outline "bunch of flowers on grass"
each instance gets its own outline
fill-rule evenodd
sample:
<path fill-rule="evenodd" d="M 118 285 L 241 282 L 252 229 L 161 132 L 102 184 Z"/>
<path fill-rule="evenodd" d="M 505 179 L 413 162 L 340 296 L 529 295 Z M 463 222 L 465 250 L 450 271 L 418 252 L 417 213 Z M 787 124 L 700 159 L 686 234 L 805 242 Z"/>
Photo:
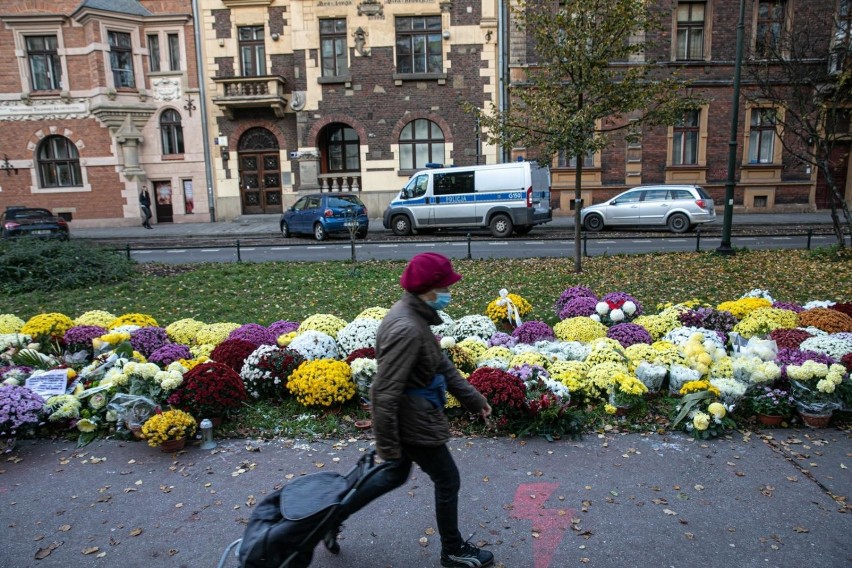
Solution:
<path fill-rule="evenodd" d="M 801 349 L 780 349 L 776 356 L 775 362 L 785 371 L 787 366 L 794 365 L 802 365 L 808 361 L 821 364 L 828 366 L 835 363 L 836 359 L 824 353 Z"/>
<path fill-rule="evenodd" d="M 574 299 L 583 297 L 593 299 L 597 303 L 598 299 L 597 295 L 592 290 L 585 286 L 579 285 L 580 286 L 569 287 L 561 293 L 554 306 L 556 315 L 562 319 L 560 314 L 568 303 Z"/>
<path fill-rule="evenodd" d="M 632 296 L 624 292 L 619 291 L 606 294 L 595 306 L 595 313 L 591 317 L 595 318 L 607 325 L 611 325 L 622 322 L 628 322 L 643 314 L 642 305 Z"/>
<path fill-rule="evenodd" d="M 514 354 L 509 361 L 508 366 L 511 368 L 527 366 L 535 366 L 545 368 L 549 363 L 548 358 L 541 354 L 535 351 L 527 351 Z"/>
<path fill-rule="evenodd" d="M 0 380 L 3 384 L 17 386 L 23 385 L 26 380 L 33 372 L 33 368 L 21 365 L 15 365 L 7 367 L 0 367 Z"/>
<path fill-rule="evenodd" d="M 582 361 L 587 358 L 591 350 L 588 344 L 577 341 L 557 341 L 539 341 L 535 343 L 533 347 L 539 352 L 554 360 L 567 360 Z"/>
<path fill-rule="evenodd" d="M 495 415 L 500 418 L 509 418 L 520 415 L 524 410 L 526 403 L 526 389 L 522 380 L 506 371 L 485 367 L 478 368 L 468 377 L 468 381 L 485 397 L 492 408 Z"/>
<path fill-rule="evenodd" d="M 201 327 L 196 334 L 195 338 L 194 345 L 210 345 L 215 346 L 221 343 L 227 339 L 232 331 L 239 328 L 239 324 L 231 322 L 220 322 L 212 324 L 208 324 Z"/>
<path fill-rule="evenodd" d="M 739 323 L 735 325 L 733 331 L 738 333 L 746 338 L 765 335 L 775 329 L 786 329 L 795 328 L 798 324 L 797 313 L 787 310 L 768 307 L 754 310 L 750 312 L 741 319 Z"/>
<path fill-rule="evenodd" d="M 369 318 L 356 318 L 337 332 L 337 342 L 343 354 L 347 355 L 355 350 L 364 348 L 375 347 L 376 341 L 376 335 L 380 324 L 380 320 Z"/>
<path fill-rule="evenodd" d="M 25 323 L 22 319 L 12 314 L 0 314 L 0 334 L 15 334 L 20 332 Z"/>
<path fill-rule="evenodd" d="M 215 347 L 210 355 L 210 359 L 223 364 L 229 367 L 239 374 L 248 356 L 256 350 L 258 345 L 244 339 L 228 339 Z"/>
<path fill-rule="evenodd" d="M 45 403 L 43 398 L 28 388 L 14 385 L 0 385 L 0 437 L 15 436 L 22 427 L 38 425 L 40 413 Z"/>
<path fill-rule="evenodd" d="M 210 361 L 209 357 L 199 357 L 188 359 L 182 358 L 174 362 L 184 367 L 187 371 L 192 369 L 199 365 Z"/>
<path fill-rule="evenodd" d="M 840 362 L 846 367 L 848 371 L 852 371 L 852 352 L 848 353 L 842 357 Z"/>
<path fill-rule="evenodd" d="M 460 341 L 456 341 L 456 346 L 465 350 L 474 361 L 485 352 L 488 348 L 487 342 L 480 337 L 476 336 L 470 336 Z"/>
<path fill-rule="evenodd" d="M 710 378 L 720 378 L 733 379 L 734 375 L 733 370 L 733 358 L 726 356 L 714 361 L 710 368 Z"/>
<path fill-rule="evenodd" d="M 515 338 L 518 343 L 533 344 L 543 340 L 552 341 L 556 339 L 555 335 L 552 328 L 544 322 L 540 321 L 526 321 L 514 329 L 511 335 Z"/>
<path fill-rule="evenodd" d="M 43 342 L 48 342 L 62 339 L 67 330 L 74 326 L 73 321 L 66 315 L 57 312 L 39 314 L 29 319 L 20 329 L 20 333 L 31 336 L 34 341 Z"/>
<path fill-rule="evenodd" d="M 256 346 L 265 345 L 276 345 L 277 335 L 266 327 L 255 323 L 249 323 L 242 325 L 230 332 L 227 339 L 238 339 L 250 342 Z"/>
<path fill-rule="evenodd" d="M 355 382 L 359 396 L 365 399 L 370 399 L 370 389 L 377 370 L 377 361 L 373 358 L 355 358 L 350 364 L 352 379 Z"/>
<path fill-rule="evenodd" d="M 168 338 L 165 329 L 158 327 L 145 327 L 132 332 L 130 338 L 130 342 L 134 350 L 138 351 L 143 354 L 146 358 L 150 356 L 155 351 L 168 343 Z"/>
<path fill-rule="evenodd" d="M 769 383 L 778 379 L 781 375 L 781 368 L 773 361 L 764 361 L 758 357 L 748 356 L 737 357 L 732 360 L 733 378 L 750 385 L 755 384 Z"/>
<path fill-rule="evenodd" d="M 836 302 L 829 300 L 812 300 L 803 305 L 804 310 L 808 310 L 816 308 L 831 308 Z"/>
<path fill-rule="evenodd" d="M 607 330 L 606 336 L 617 341 L 625 348 L 638 343 L 642 343 L 650 345 L 653 341 L 649 332 L 643 327 L 633 323 L 626 322 L 614 325 Z"/>
<path fill-rule="evenodd" d="M 587 379 L 589 367 L 586 363 L 579 361 L 572 360 L 570 361 L 556 361 L 551 363 L 548 370 L 552 379 L 561 383 L 567 387 L 574 397 L 579 392 L 581 387 Z"/>
<path fill-rule="evenodd" d="M 735 346 L 734 355 L 741 357 L 757 357 L 764 361 L 771 361 L 776 358 L 778 350 L 777 344 L 774 341 L 751 337 L 744 346 L 742 345 Z"/>
<path fill-rule="evenodd" d="M 192 355 L 190 348 L 185 345 L 180 344 L 168 343 L 153 352 L 148 358 L 148 362 L 155 364 L 161 367 L 165 367 L 174 362 L 186 359 L 191 359 Z"/>
<path fill-rule="evenodd" d="M 477 337 L 486 342 L 497 330 L 495 325 L 488 316 L 480 315 L 468 315 L 455 320 L 446 334 L 460 340 L 470 337 Z"/>
<path fill-rule="evenodd" d="M 820 414 L 832 411 L 841 406 L 837 391 L 837 387 L 843 382 L 847 374 L 846 368 L 840 364 L 827 365 L 808 360 L 801 365 L 789 365 L 786 370 L 792 386 L 792 395 L 799 410 L 807 413 Z"/>
<path fill-rule="evenodd" d="M 613 362 L 624 366 L 630 362 L 619 342 L 609 338 L 599 338 L 590 343 L 591 350 L 585 361 L 591 366 L 606 362 Z"/>
<path fill-rule="evenodd" d="M 769 338 L 775 342 L 779 349 L 786 348 L 797 349 L 803 341 L 814 336 L 804 329 L 793 328 L 795 329 L 774 329 L 769 334 Z"/>
<path fill-rule="evenodd" d="M 632 407 L 641 401 L 643 395 L 648 391 L 648 387 L 636 377 L 624 372 L 614 373 L 611 379 L 608 402 L 604 407 L 604 411 L 609 414 L 615 414 L 618 407 Z"/>
<path fill-rule="evenodd" d="M 508 365 L 514 354 L 509 348 L 502 346 L 495 346 L 487 348 L 476 360 L 477 366 L 483 366 L 482 361 L 491 361 L 496 359 L 504 362 L 504 365 Z"/>
<path fill-rule="evenodd" d="M 598 303 L 598 299 L 594 296 L 580 296 L 572 299 L 565 303 L 561 310 L 557 313 L 557 317 L 561 320 L 576 317 L 586 317 L 591 316 L 596 313 L 596 307 Z"/>
<path fill-rule="evenodd" d="M 739 320 L 746 316 L 749 313 L 757 309 L 771 307 L 773 301 L 760 297 L 744 297 L 734 301 L 723 302 L 716 307 L 717 310 L 730 312 L 735 317 Z"/>
<path fill-rule="evenodd" d="M 829 333 L 852 332 L 852 317 L 842 312 L 827 308 L 814 308 L 802 312 L 798 314 L 798 321 L 800 326 L 812 326 Z"/>
<path fill-rule="evenodd" d="M 116 316 L 110 312 L 103 310 L 91 310 L 85 312 L 74 319 L 74 326 L 97 326 L 109 329 Z"/>
<path fill-rule="evenodd" d="M 187 412 L 177 409 L 171 409 L 160 413 L 156 413 L 147 420 L 142 426 L 142 432 L 151 447 L 156 447 L 160 445 L 164 442 L 193 436 L 197 429 L 197 423 L 194 417 Z"/>
<path fill-rule="evenodd" d="M 377 306 L 364 309 L 356 317 L 356 319 L 361 318 L 366 318 L 378 320 L 382 320 L 390 309 L 386 308 Z"/>
<path fill-rule="evenodd" d="M 44 404 L 43 409 L 48 418 L 49 422 L 56 423 L 78 419 L 80 415 L 81 404 L 78 398 L 72 395 L 65 394 L 63 395 L 57 395 L 49 397 Z"/>
<path fill-rule="evenodd" d="M 836 333 L 836 334 L 817 336 L 805 340 L 799 345 L 800 349 L 815 352 L 822 353 L 831 357 L 836 360 L 840 360 L 846 355 L 852 352 L 852 334 L 846 333 Z"/>
<path fill-rule="evenodd" d="M 668 372 L 668 368 L 666 366 L 655 364 L 642 360 L 635 368 L 634 372 L 636 376 L 647 388 L 649 392 L 655 393 L 659 391 Z"/>
<path fill-rule="evenodd" d="M 247 398 L 243 381 L 238 373 L 226 365 L 215 362 L 211 362 L 198 365 L 184 374 L 182 384 L 174 390 L 167 400 L 168 404 L 184 410 L 199 418 L 225 416 L 231 412 L 239 409 Z"/>
<path fill-rule="evenodd" d="M 797 313 L 804 311 L 803 307 L 797 304 L 789 302 L 774 301 L 771 307 L 776 309 L 780 309 L 787 310 Z"/>
<path fill-rule="evenodd" d="M 843 302 L 841 303 L 836 303 L 829 308 L 835 310 L 836 310 L 841 312 L 851 317 L 852 317 L 852 302 Z"/>
<path fill-rule="evenodd" d="M 304 358 L 308 360 L 329 359 L 335 359 L 339 358 L 339 351 L 336 340 L 331 336 L 323 332 L 311 330 L 301 332 L 289 343 L 288 347 L 301 353 Z"/>
<path fill-rule="evenodd" d="M 158 402 L 164 402 L 170 393 L 182 383 L 182 372 L 173 366 L 170 370 L 164 370 L 154 363 L 139 363 L 131 360 L 121 368 L 121 372 L 127 379 L 123 379 L 115 376 L 111 382 L 118 386 L 125 383 L 128 387 L 127 392 L 134 395 L 144 396 Z M 104 380 L 111 378 L 109 371 Z"/>
<path fill-rule="evenodd" d="M 173 342 L 190 346 L 194 345 L 197 334 L 206 324 L 192 318 L 184 318 L 171 323 L 165 328 L 168 336 Z"/>
<path fill-rule="evenodd" d="M 518 343 L 517 339 L 513 336 L 505 332 L 497 331 L 489 338 L 487 343 L 489 347 L 497 346 L 512 347 Z"/>
<path fill-rule="evenodd" d="M 486 307 L 486 314 L 491 321 L 496 325 L 507 323 L 514 326 L 519 325 L 524 317 L 532 311 L 532 305 L 524 298 L 518 294 L 510 293 L 505 289 L 502 289 L 498 298 L 492 300 Z"/>
<path fill-rule="evenodd" d="M 791 394 L 785 390 L 776 389 L 766 386 L 761 386 L 753 389 L 749 392 L 746 399 L 748 408 L 754 413 L 775 416 L 789 416 L 795 409 L 795 400 Z"/>
<path fill-rule="evenodd" d="M 207 357 L 209 358 L 212 352 L 215 348 L 216 344 L 206 344 L 195 344 L 189 347 L 190 351 L 192 357 Z"/>
<path fill-rule="evenodd" d="M 580 393 L 572 390 L 574 394 L 582 394 L 586 401 L 607 401 L 611 388 L 613 377 L 619 374 L 629 374 L 629 370 L 626 362 L 622 363 L 618 363 L 610 361 L 606 361 L 595 365 L 590 365 L 586 376 L 586 380 L 580 386 Z"/>
<path fill-rule="evenodd" d="M 357 389 L 352 379 L 350 366 L 342 361 L 326 359 L 305 362 L 294 371 L 287 386 L 289 390 L 302 405 L 310 407 L 327 407 L 344 404 L 355 396 Z"/>
<path fill-rule="evenodd" d="M 278 336 L 276 344 L 280 347 L 288 347 L 293 340 L 298 336 L 298 331 L 293 331 L 282 335 Z"/>
<path fill-rule="evenodd" d="M 681 428 L 698 440 L 705 440 L 718 437 L 723 435 L 736 427 L 735 421 L 730 417 L 728 408 L 722 403 L 717 400 L 717 396 L 712 390 L 701 390 L 684 396 L 680 404 L 675 409 L 676 414 L 672 422 L 672 428 Z"/>
<path fill-rule="evenodd" d="M 65 333 L 63 340 L 68 350 L 73 353 L 81 351 L 86 351 L 91 353 L 93 348 L 93 340 L 106 334 L 107 330 L 104 327 L 91 325 L 77 325 L 68 329 Z"/>
<path fill-rule="evenodd" d="M 747 391 L 748 385 L 729 377 L 715 377 L 710 379 L 710 384 L 720 392 L 719 396 L 723 403 L 731 408 L 740 403 Z"/>
<path fill-rule="evenodd" d="M 301 334 L 307 331 L 319 331 L 332 337 L 336 336 L 338 332 L 346 326 L 347 322 L 339 317 L 329 314 L 314 314 L 303 321 L 298 329 L 298 333 Z"/>
<path fill-rule="evenodd" d="M 287 320 L 279 320 L 272 323 L 268 328 L 274 335 L 277 338 L 282 335 L 297 331 L 301 323 Z"/>
<path fill-rule="evenodd" d="M 704 328 L 711 329 L 722 333 L 726 336 L 732 331 L 738 320 L 732 313 L 728 311 L 705 308 L 699 308 L 698 313 L 703 314 L 700 326 Z"/>
<path fill-rule="evenodd" d="M 648 331 L 654 341 L 661 339 L 668 332 L 681 326 L 679 320 L 672 321 L 672 318 L 661 316 L 663 315 L 643 315 L 636 318 L 632 323 L 639 325 Z"/>
<path fill-rule="evenodd" d="M 158 327 L 159 325 L 155 318 L 147 314 L 135 313 L 127 313 L 119 316 L 112 321 L 108 327 L 111 330 L 124 326 L 150 327 Z"/>
<path fill-rule="evenodd" d="M 463 373 L 471 373 L 477 367 L 476 362 L 477 358 L 474 354 L 474 352 L 458 344 L 453 344 L 443 348 L 444 352 L 456 368 Z"/>
<path fill-rule="evenodd" d="M 239 373 L 245 385 L 247 393 L 255 399 L 283 398 L 286 394 L 286 387 L 294 372 L 307 359 L 299 351 L 289 348 L 280 348 L 276 346 L 262 345 L 247 357 Z"/>
<path fill-rule="evenodd" d="M 451 335 L 450 331 L 454 323 L 454 319 L 445 312 L 438 309 L 437 314 L 441 319 L 442 323 L 430 326 L 433 334 L 439 337 Z"/>
<path fill-rule="evenodd" d="M 524 366 L 510 369 L 510 373 L 515 375 L 523 381 L 526 390 L 527 408 L 526 416 L 518 420 L 517 436 L 532 433 L 542 435 L 551 442 L 556 437 L 567 435 L 576 435 L 582 429 L 582 422 L 579 418 L 570 408 L 570 393 L 568 388 L 561 383 L 550 378 L 543 368 L 535 366 Z"/>
<path fill-rule="evenodd" d="M 356 359 L 361 358 L 376 359 L 376 351 L 374 347 L 368 347 L 354 350 L 346 357 L 345 361 L 350 364 Z"/>
<path fill-rule="evenodd" d="M 712 351 L 716 349 L 725 349 L 725 345 L 724 338 L 716 331 L 701 327 L 690 327 L 684 326 L 672 330 L 665 334 L 661 340 L 672 343 L 680 347 L 684 347 L 689 342 L 696 342 L 704 344 L 707 351 Z"/>
<path fill-rule="evenodd" d="M 598 338 L 605 337 L 607 329 L 603 324 L 595 321 L 588 317 L 575 317 L 563 320 L 556 324 L 553 329 L 557 338 L 563 341 L 572 341 L 589 342 Z"/>
<path fill-rule="evenodd" d="M 691 383 L 697 383 L 701 377 L 700 372 L 687 366 L 678 364 L 670 365 L 669 372 L 669 390 L 670 394 L 681 394 L 681 391 L 684 386 Z"/>

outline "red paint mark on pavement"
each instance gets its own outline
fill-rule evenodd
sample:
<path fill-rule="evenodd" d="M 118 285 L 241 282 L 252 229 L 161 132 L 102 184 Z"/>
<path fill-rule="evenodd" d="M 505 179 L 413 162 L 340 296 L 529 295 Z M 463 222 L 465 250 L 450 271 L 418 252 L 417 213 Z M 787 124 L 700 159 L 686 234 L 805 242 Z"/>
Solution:
<path fill-rule="evenodd" d="M 513 517 L 518 519 L 531 521 L 533 530 L 539 534 L 539 538 L 532 538 L 534 568 L 549 568 L 555 551 L 565 536 L 565 532 L 570 526 L 575 510 L 563 508 L 559 509 L 545 508 L 545 504 L 551 495 L 560 485 L 555 483 L 535 483 L 518 485 L 513 504 Z"/>

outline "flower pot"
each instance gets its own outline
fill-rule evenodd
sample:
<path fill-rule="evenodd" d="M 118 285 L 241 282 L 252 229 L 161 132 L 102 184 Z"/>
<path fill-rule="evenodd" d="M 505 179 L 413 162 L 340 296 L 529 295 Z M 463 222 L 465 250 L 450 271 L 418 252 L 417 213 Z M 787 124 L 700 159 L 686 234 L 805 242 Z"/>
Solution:
<path fill-rule="evenodd" d="M 137 423 L 128 423 L 128 428 L 131 433 L 136 440 L 142 440 L 146 438 L 142 432 L 142 425 Z"/>
<path fill-rule="evenodd" d="M 366 419 L 361 420 L 357 420 L 353 423 L 355 427 L 360 430 L 369 430 L 372 426 L 372 420 Z"/>
<path fill-rule="evenodd" d="M 223 421 L 223 417 L 221 416 L 214 416 L 209 418 L 214 428 L 221 426 L 221 425 Z"/>
<path fill-rule="evenodd" d="M 162 452 L 168 453 L 172 453 L 177 452 L 184 449 L 186 444 L 187 438 L 183 437 L 175 440 L 168 440 L 164 441 L 160 444 L 160 448 Z"/>
<path fill-rule="evenodd" d="M 799 414 L 805 424 L 812 428 L 824 428 L 828 426 L 832 416 L 832 412 L 820 414 L 810 414 L 800 411 Z"/>
<path fill-rule="evenodd" d="M 758 413 L 757 418 L 759 423 L 766 426 L 779 426 L 783 420 L 784 417 L 781 415 L 769 415 Z"/>
<path fill-rule="evenodd" d="M 9 453 L 13 451 L 15 447 L 16 443 L 16 438 L 12 436 L 13 437 L 0 438 L 0 453 Z"/>
<path fill-rule="evenodd" d="M 615 412 L 615 416 L 621 417 L 626 416 L 629 410 L 630 410 L 630 406 L 615 406 L 616 411 Z"/>

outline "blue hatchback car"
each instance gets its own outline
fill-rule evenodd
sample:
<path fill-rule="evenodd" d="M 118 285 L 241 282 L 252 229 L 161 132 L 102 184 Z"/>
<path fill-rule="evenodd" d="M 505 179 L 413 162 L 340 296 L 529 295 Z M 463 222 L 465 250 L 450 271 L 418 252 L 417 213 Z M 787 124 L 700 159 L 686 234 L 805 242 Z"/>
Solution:
<path fill-rule="evenodd" d="M 280 219 L 280 230 L 283 237 L 289 237 L 296 234 L 312 234 L 316 240 L 321 241 L 326 239 L 329 234 L 349 234 L 350 228 L 354 228 L 356 238 L 366 238 L 369 225 L 366 206 L 356 195 L 343 193 L 318 193 L 304 196 L 297 200 L 294 205 L 283 213 Z"/>

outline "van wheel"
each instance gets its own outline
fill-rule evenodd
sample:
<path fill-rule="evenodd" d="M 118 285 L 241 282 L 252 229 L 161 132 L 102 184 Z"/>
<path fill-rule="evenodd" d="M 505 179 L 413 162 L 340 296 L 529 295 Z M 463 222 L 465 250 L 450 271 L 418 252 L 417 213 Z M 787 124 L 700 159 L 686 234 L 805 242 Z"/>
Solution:
<path fill-rule="evenodd" d="M 688 217 L 681 213 L 675 213 L 668 218 L 667 225 L 669 230 L 674 233 L 684 233 L 688 231 L 690 227 L 690 223 Z"/>
<path fill-rule="evenodd" d="M 323 225 L 319 222 L 314 225 L 314 236 L 316 241 L 322 241 L 326 239 L 327 235 L 326 231 Z"/>
<path fill-rule="evenodd" d="M 406 215 L 396 215 L 391 221 L 391 227 L 394 234 L 398 236 L 407 236 L 411 234 L 411 223 Z"/>
<path fill-rule="evenodd" d="M 489 227 L 492 235 L 497 238 L 505 238 L 511 235 L 513 228 L 513 224 L 510 218 L 504 214 L 496 214 L 491 220 Z"/>
<path fill-rule="evenodd" d="M 532 230 L 533 226 L 531 225 L 524 225 L 520 226 L 516 226 L 514 229 L 515 234 L 519 236 L 524 236 L 526 235 Z"/>
<path fill-rule="evenodd" d="M 588 214 L 584 220 L 584 226 L 587 231 L 593 232 L 597 232 L 603 230 L 604 226 L 604 222 L 602 217 L 597 214 Z"/>

